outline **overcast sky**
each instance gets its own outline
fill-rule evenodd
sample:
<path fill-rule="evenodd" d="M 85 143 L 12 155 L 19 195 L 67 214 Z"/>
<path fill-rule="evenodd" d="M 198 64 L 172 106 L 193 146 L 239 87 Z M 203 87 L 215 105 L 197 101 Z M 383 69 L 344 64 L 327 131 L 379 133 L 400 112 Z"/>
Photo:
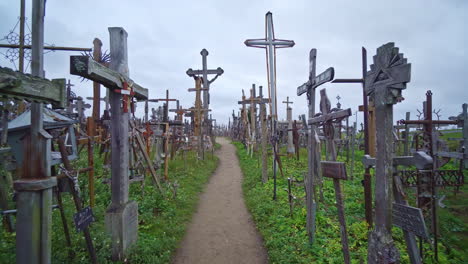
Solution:
<path fill-rule="evenodd" d="M 276 38 L 295 40 L 295 47 L 277 50 L 277 85 L 278 101 L 284 101 L 288 95 L 293 102 L 293 117 L 306 112 L 306 98 L 296 96 L 296 88 L 308 79 L 308 55 L 311 48 L 317 48 L 317 74 L 331 66 L 335 67 L 335 78 L 359 78 L 361 73 L 361 46 L 367 47 L 369 65 L 378 46 L 393 41 L 412 65 L 412 79 L 403 92 L 405 100 L 394 107 L 394 120 L 403 119 L 406 111 L 410 111 L 415 119 L 416 109 L 421 109 L 426 90 L 432 90 L 434 109 L 441 109 L 442 119 L 461 112 L 461 104 L 468 102 L 467 80 L 468 70 L 468 1 L 459 0 L 435 1 L 428 0 L 398 1 L 311 1 L 252 1 L 195 1 L 61 0 L 47 0 L 45 30 L 45 42 L 59 46 L 92 47 L 92 41 L 96 36 L 103 41 L 105 51 L 109 46 L 108 27 L 123 26 L 128 33 L 130 77 L 148 90 L 151 98 L 165 97 L 165 90 L 169 89 L 171 97 L 179 98 L 183 107 L 193 106 L 194 94 L 186 91 L 195 84 L 185 73 L 188 68 L 201 69 L 201 51 L 204 47 L 209 51 L 208 64 L 209 69 L 223 68 L 225 73 L 211 85 L 211 107 L 213 116 L 220 123 L 226 123 L 233 109 L 238 111 L 242 88 L 247 94 L 253 83 L 267 87 L 265 50 L 246 47 L 243 42 L 249 38 L 264 38 L 265 12 L 272 11 Z M 59 52 L 45 54 L 46 78 L 68 78 L 75 84 L 73 92 L 83 97 L 92 96 L 92 82 L 82 82 L 75 76 L 69 75 L 69 56 L 79 53 Z M 321 87 L 326 88 L 332 104 L 336 104 L 335 96 L 340 95 L 343 108 L 350 107 L 354 113 L 362 102 L 362 86 L 355 84 L 326 84 Z M 17 24 L 20 9 L 18 0 L 0 0 L 0 39 Z M 279 104 L 279 119 L 285 119 L 285 104 Z M 7 60 L 0 55 L 0 66 L 15 67 Z M 31 1 L 27 0 L 26 16 L 31 17 Z M 137 110 L 138 116 L 144 116 L 142 103 Z"/>

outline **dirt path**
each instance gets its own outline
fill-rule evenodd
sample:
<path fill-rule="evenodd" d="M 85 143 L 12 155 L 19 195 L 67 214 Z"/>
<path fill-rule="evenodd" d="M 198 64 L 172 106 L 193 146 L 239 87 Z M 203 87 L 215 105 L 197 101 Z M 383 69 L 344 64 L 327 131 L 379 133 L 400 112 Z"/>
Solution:
<path fill-rule="evenodd" d="M 210 180 L 200 198 L 200 203 L 189 227 L 186 235 L 173 259 L 173 263 L 268 263 L 267 256 L 262 240 L 244 203 L 241 186 L 242 174 L 235 151 L 235 147 L 223 138 L 216 139 L 222 146 L 217 153 L 220 160 L 219 166 Z"/>

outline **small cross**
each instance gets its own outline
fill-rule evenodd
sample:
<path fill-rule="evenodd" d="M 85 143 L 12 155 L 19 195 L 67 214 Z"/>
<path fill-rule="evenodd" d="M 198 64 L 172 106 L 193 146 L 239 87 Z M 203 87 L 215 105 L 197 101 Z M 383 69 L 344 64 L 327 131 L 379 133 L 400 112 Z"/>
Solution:
<path fill-rule="evenodd" d="M 290 109 L 289 104 L 293 104 L 293 102 L 291 101 L 289 101 L 289 96 L 288 96 L 286 101 L 281 102 L 284 103 L 287 105 L 287 109 Z"/>

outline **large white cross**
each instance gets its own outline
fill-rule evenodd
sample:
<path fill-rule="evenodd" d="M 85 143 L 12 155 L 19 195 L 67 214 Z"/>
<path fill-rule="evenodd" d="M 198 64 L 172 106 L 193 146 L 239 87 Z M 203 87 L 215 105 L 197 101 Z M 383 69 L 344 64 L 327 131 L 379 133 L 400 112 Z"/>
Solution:
<path fill-rule="evenodd" d="M 274 32 L 272 13 L 268 12 L 266 15 L 266 30 L 264 39 L 249 39 L 244 42 L 245 45 L 249 47 L 263 48 L 266 49 L 267 62 L 268 73 L 269 89 L 269 93 L 271 101 L 271 114 L 273 119 L 276 120 L 277 118 L 277 113 L 276 86 L 276 64 L 275 53 L 276 48 L 284 48 L 293 47 L 295 44 L 293 40 L 289 40 L 275 39 Z"/>

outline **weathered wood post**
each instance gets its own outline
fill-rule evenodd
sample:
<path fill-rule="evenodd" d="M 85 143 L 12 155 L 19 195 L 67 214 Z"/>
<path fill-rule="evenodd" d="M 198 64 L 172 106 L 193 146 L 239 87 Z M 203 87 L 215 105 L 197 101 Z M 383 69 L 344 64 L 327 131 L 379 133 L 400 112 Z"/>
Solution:
<path fill-rule="evenodd" d="M 295 150 L 293 142 L 293 128 L 292 113 L 292 109 L 289 105 L 289 104 L 293 104 L 293 102 L 289 101 L 289 96 L 288 96 L 286 101 L 281 102 L 286 104 L 286 109 L 287 117 L 286 119 L 288 123 L 288 127 L 287 144 L 287 153 L 292 156 L 294 154 Z"/>
<path fill-rule="evenodd" d="M 106 226 L 112 237 L 112 258 L 116 260 L 120 260 L 124 258 L 128 249 L 137 239 L 138 215 L 137 204 L 133 201 L 129 201 L 128 197 L 129 181 L 128 173 L 129 165 L 129 108 L 130 96 L 134 96 L 138 100 L 144 100 L 148 98 L 148 89 L 142 87 L 129 78 L 127 47 L 127 33 L 122 27 L 114 27 L 109 28 L 110 38 L 110 46 L 111 62 L 108 68 L 98 63 L 86 56 L 70 56 L 70 73 L 76 75 L 98 82 L 105 86 L 110 90 L 111 118 L 112 129 L 111 138 L 111 178 L 111 203 L 106 212 Z"/>
<path fill-rule="evenodd" d="M 138 234 L 138 207 L 137 203 L 128 199 L 129 189 L 129 179 L 128 175 L 129 163 L 129 115 L 128 111 L 123 111 L 122 104 L 128 103 L 123 100 L 124 95 L 113 90 L 109 94 L 110 99 L 112 131 L 111 134 L 111 174 L 112 178 L 111 183 L 112 196 L 111 203 L 106 212 L 106 223 L 107 229 L 112 233 L 112 258 L 116 260 L 123 259 L 128 248 L 136 242 Z M 117 27 L 109 27 L 110 39 L 110 48 L 111 60 L 109 68 L 129 78 L 127 46 L 127 33 L 123 28 Z"/>
<path fill-rule="evenodd" d="M 395 245 L 391 234 L 392 220 L 392 205 L 393 161 L 394 150 L 393 147 L 393 105 L 402 100 L 402 90 L 406 88 L 406 83 L 410 81 L 411 66 L 395 46 L 394 43 L 387 43 L 377 49 L 377 53 L 373 58 L 373 63 L 367 73 L 365 81 L 365 90 L 367 95 L 370 96 L 375 105 L 376 117 L 379 122 L 376 128 L 377 147 L 376 160 L 375 203 L 375 228 L 371 232 L 369 236 L 368 249 L 368 263 L 399 263 L 399 252 Z"/>
<path fill-rule="evenodd" d="M 308 126 L 308 140 L 307 144 L 308 156 L 308 172 L 304 180 L 306 192 L 306 204 L 307 210 L 306 227 L 310 243 L 314 243 L 315 227 L 315 215 L 317 198 L 315 194 L 315 189 L 317 185 L 321 185 L 322 182 L 320 170 L 320 141 L 313 125 Z M 309 80 L 305 83 L 297 88 L 297 95 L 299 96 L 307 92 L 308 108 L 308 118 L 310 119 L 314 117 L 315 113 L 315 89 L 319 86 L 334 79 L 334 69 L 331 67 L 316 77 L 316 59 L 317 49 L 311 49 L 309 56 Z"/>
<path fill-rule="evenodd" d="M 259 87 L 260 110 L 260 114 L 261 136 L 261 147 L 262 151 L 261 155 L 262 163 L 262 182 L 265 183 L 268 181 L 267 162 L 267 142 L 268 132 L 267 123 L 266 102 L 263 101 L 263 91 L 262 86 Z"/>
<path fill-rule="evenodd" d="M 327 145 L 327 151 L 331 160 L 321 162 L 322 171 L 323 177 L 328 177 L 333 179 L 335 193 L 336 203 L 340 225 L 342 248 L 344 260 L 344 263 L 349 264 L 350 262 L 349 248 L 346 225 L 344 209 L 343 195 L 341 189 L 340 180 L 347 180 L 346 170 L 345 164 L 341 162 L 336 162 L 337 154 L 335 144 L 335 129 L 332 122 L 339 120 L 340 123 L 343 118 L 348 118 L 351 114 L 351 109 L 342 110 L 334 112 L 331 112 L 331 104 L 326 94 L 326 90 L 322 89 L 320 92 L 321 98 L 320 103 L 321 115 L 315 118 L 309 119 L 309 124 L 313 125 L 322 123 Z"/>
<path fill-rule="evenodd" d="M 25 159 L 23 162 L 28 165 L 24 166 L 20 179 L 14 182 L 14 188 L 17 193 L 16 246 L 16 263 L 51 263 L 51 240 L 52 200 L 52 188 L 57 184 L 56 177 L 50 177 L 51 173 L 50 168 L 51 152 L 51 136 L 43 128 L 43 104 L 35 102 L 31 104 L 31 129 L 30 133 L 24 140 Z M 32 75 L 38 77 L 44 78 L 43 61 L 44 33 L 45 0 L 34 0 L 32 10 L 32 56 L 31 67 Z M 65 89 L 65 81 L 63 80 L 62 88 Z M 32 87 L 28 87 L 34 92 L 37 92 Z M 2 80 L 8 81 L 8 77 Z"/>

